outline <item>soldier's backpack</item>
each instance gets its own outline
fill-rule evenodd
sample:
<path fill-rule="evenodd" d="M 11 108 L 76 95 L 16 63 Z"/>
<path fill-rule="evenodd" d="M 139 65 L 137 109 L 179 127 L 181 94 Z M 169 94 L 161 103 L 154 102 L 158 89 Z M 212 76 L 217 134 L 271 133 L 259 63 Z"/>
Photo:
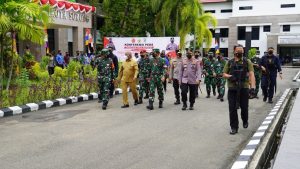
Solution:
<path fill-rule="evenodd" d="M 242 64 L 238 64 L 234 59 L 229 60 L 228 65 L 230 74 L 234 76 L 237 82 L 245 82 L 248 78 L 249 77 L 248 70 L 249 72 L 248 65 L 248 60 L 245 58 L 243 58 L 243 62 Z"/>

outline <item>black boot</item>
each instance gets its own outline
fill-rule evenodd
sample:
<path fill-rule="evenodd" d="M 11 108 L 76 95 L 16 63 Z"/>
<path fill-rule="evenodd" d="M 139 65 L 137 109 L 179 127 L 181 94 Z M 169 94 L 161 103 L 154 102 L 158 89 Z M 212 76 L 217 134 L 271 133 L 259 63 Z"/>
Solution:
<path fill-rule="evenodd" d="M 195 103 L 190 103 L 190 107 L 189 110 L 194 110 L 193 106 L 194 104 Z"/>
<path fill-rule="evenodd" d="M 206 97 L 206 98 L 210 98 L 210 94 L 209 93 Z"/>
<path fill-rule="evenodd" d="M 223 96 L 220 97 L 220 98 L 221 103 L 222 102 L 224 101 Z"/>
<path fill-rule="evenodd" d="M 148 104 L 147 109 L 151 110 L 155 109 L 153 107 L 153 101 L 151 100 L 149 100 L 149 106 Z"/>
<path fill-rule="evenodd" d="M 163 101 L 161 99 L 159 102 L 159 108 L 163 108 Z"/>
<path fill-rule="evenodd" d="M 173 103 L 176 105 L 179 105 L 180 104 L 180 100 L 179 99 L 175 99 L 177 100 Z"/>
<path fill-rule="evenodd" d="M 101 101 L 99 98 L 98 103 L 102 103 L 102 99 Z"/>
<path fill-rule="evenodd" d="M 135 106 L 139 104 L 139 100 L 135 100 L 134 104 Z"/>
<path fill-rule="evenodd" d="M 263 101 L 266 102 L 267 101 L 267 97 L 265 96 L 264 95 Z"/>
<path fill-rule="evenodd" d="M 217 99 L 220 99 L 221 97 L 222 96 L 218 95 Z"/>
<path fill-rule="evenodd" d="M 106 110 L 108 102 L 106 101 L 104 101 L 102 107 L 103 110 Z"/>
<path fill-rule="evenodd" d="M 149 98 L 149 94 L 146 93 L 146 97 L 145 95 L 144 99 L 148 99 Z"/>
<path fill-rule="evenodd" d="M 143 99 L 144 98 L 140 97 L 139 96 L 138 104 L 142 104 L 143 102 L 142 98 Z"/>
<path fill-rule="evenodd" d="M 183 102 L 183 106 L 182 109 L 183 111 L 187 109 L 187 103 L 185 102 Z"/>

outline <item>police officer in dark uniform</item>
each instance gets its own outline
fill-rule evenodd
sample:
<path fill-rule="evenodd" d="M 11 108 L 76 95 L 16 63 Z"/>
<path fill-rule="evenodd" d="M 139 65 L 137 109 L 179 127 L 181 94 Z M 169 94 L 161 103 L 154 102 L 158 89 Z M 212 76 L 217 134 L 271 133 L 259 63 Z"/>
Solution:
<path fill-rule="evenodd" d="M 234 48 L 234 58 L 226 63 L 223 73 L 224 78 L 228 79 L 228 99 L 229 107 L 230 121 L 230 125 L 231 129 L 230 134 L 234 135 L 234 134 L 238 133 L 239 123 L 237 111 L 241 107 L 241 117 L 243 121 L 243 127 L 248 129 L 248 115 L 249 97 L 248 99 L 249 93 L 249 80 L 251 83 L 251 88 L 250 93 L 254 93 L 255 84 L 255 80 L 254 71 L 253 65 L 250 60 L 243 58 L 244 50 L 242 45 L 236 45 Z"/>
<path fill-rule="evenodd" d="M 280 77 L 282 80 L 282 71 L 279 58 L 272 53 L 274 53 L 274 49 L 273 47 L 269 47 L 268 49 L 268 53 L 264 56 L 261 58 L 260 62 L 259 66 L 260 64 L 263 74 L 262 72 L 261 86 L 263 93 L 264 96 L 263 101 L 266 102 L 268 98 L 268 103 L 273 103 L 273 101 L 274 89 L 276 92 L 276 84 L 277 72 L 279 72 Z"/>

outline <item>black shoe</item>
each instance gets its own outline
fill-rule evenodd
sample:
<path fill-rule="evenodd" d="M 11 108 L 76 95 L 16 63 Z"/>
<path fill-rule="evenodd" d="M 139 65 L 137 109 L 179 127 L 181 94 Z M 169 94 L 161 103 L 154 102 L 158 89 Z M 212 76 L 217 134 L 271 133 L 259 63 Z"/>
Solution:
<path fill-rule="evenodd" d="M 98 103 L 102 103 L 102 100 L 98 100 Z"/>
<path fill-rule="evenodd" d="M 230 134 L 233 135 L 237 134 L 238 132 L 238 130 L 236 129 L 231 129 Z"/>
<path fill-rule="evenodd" d="M 194 110 L 194 108 L 192 107 L 190 107 L 189 110 Z"/>
<path fill-rule="evenodd" d="M 113 95 L 110 95 L 110 98 L 113 98 Z"/>
<path fill-rule="evenodd" d="M 217 99 L 220 99 L 221 97 L 222 96 L 218 95 Z"/>
<path fill-rule="evenodd" d="M 267 101 L 267 97 L 264 97 L 263 100 L 265 103 Z"/>
<path fill-rule="evenodd" d="M 121 106 L 121 108 L 128 108 L 130 106 L 128 105 L 125 105 Z"/>
<path fill-rule="evenodd" d="M 174 105 L 179 105 L 180 104 L 180 100 L 176 100 L 174 103 Z"/>
<path fill-rule="evenodd" d="M 216 91 L 214 89 L 213 94 L 215 97 L 216 95 Z"/>
<path fill-rule="evenodd" d="M 103 110 L 106 110 L 108 102 L 106 101 L 104 101 L 102 107 Z"/>
<path fill-rule="evenodd" d="M 137 100 L 135 100 L 134 104 L 135 106 L 139 104 L 139 101 Z"/>
<path fill-rule="evenodd" d="M 149 99 L 149 106 L 148 104 L 147 109 L 151 110 L 155 109 L 153 107 L 153 101 L 150 101 Z"/>
<path fill-rule="evenodd" d="M 210 98 L 210 95 L 207 95 L 206 98 Z"/>
<path fill-rule="evenodd" d="M 269 98 L 268 103 L 272 104 L 273 102 L 271 98 L 270 100 Z"/>
<path fill-rule="evenodd" d="M 187 104 L 185 103 L 183 103 L 182 111 L 183 109 L 183 111 L 187 109 Z"/>
<path fill-rule="evenodd" d="M 149 95 L 147 95 L 143 98 L 146 99 L 150 98 L 149 97 Z"/>
<path fill-rule="evenodd" d="M 243 126 L 244 128 L 248 128 L 248 124 L 249 126 L 248 122 L 246 123 L 244 123 Z"/>
<path fill-rule="evenodd" d="M 143 104 L 143 101 L 141 96 L 138 101 L 138 104 Z"/>
<path fill-rule="evenodd" d="M 222 102 L 225 100 L 221 97 L 220 100 Z"/>
<path fill-rule="evenodd" d="M 163 101 L 159 101 L 159 108 L 163 108 Z"/>

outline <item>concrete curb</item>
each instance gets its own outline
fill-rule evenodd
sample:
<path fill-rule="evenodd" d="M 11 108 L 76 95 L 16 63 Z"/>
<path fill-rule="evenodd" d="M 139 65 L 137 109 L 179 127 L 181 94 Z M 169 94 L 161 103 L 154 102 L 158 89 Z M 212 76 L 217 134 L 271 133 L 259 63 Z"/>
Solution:
<path fill-rule="evenodd" d="M 236 161 L 233 164 L 231 168 L 232 169 L 245 169 L 247 168 L 255 153 L 255 152 L 261 143 L 273 121 L 274 120 L 282 105 L 282 104 L 286 98 L 291 89 L 286 89 L 282 96 L 281 96 L 279 100 L 276 104 L 262 123 L 261 125 L 254 134 L 246 146 L 240 154 Z"/>
<path fill-rule="evenodd" d="M 300 71 L 298 71 L 298 72 L 293 79 L 294 83 L 295 82 L 300 80 Z"/>
<path fill-rule="evenodd" d="M 83 94 L 79 96 L 73 96 L 66 98 L 60 98 L 53 100 L 47 100 L 36 103 L 28 103 L 24 105 L 18 106 L 9 107 L 1 108 L 0 111 L 0 118 L 22 114 L 35 111 L 46 109 L 54 107 L 63 106 L 63 105 L 72 104 L 80 102 L 88 101 L 100 98 L 98 93 L 91 93 L 89 94 Z M 122 93 L 122 89 L 118 88 L 116 89 L 115 90 L 115 95 L 123 94 Z M 139 85 L 137 85 L 137 90 L 139 90 Z M 129 92 L 130 92 L 129 88 L 128 91 Z"/>

